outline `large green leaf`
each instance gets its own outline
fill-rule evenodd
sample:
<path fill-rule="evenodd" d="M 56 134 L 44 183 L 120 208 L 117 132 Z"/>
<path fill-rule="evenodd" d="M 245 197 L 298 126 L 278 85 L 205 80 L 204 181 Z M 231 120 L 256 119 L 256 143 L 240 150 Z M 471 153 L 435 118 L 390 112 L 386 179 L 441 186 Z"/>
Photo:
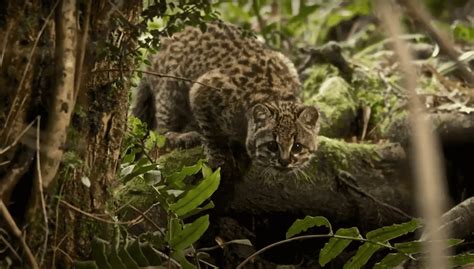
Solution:
<path fill-rule="evenodd" d="M 360 268 L 365 265 L 375 252 L 381 248 L 381 246 L 371 243 L 365 243 L 361 246 L 360 246 L 355 255 L 345 264 L 343 268 L 346 269 L 356 269 Z"/>
<path fill-rule="evenodd" d="M 401 236 L 414 231 L 420 227 L 421 227 L 421 221 L 418 219 L 412 219 L 411 221 L 400 224 L 395 224 L 390 226 L 386 226 L 369 232 L 367 233 L 366 238 L 373 241 L 380 242 L 384 242 Z"/>
<path fill-rule="evenodd" d="M 138 269 L 139 267 L 137 263 L 130 254 L 127 249 L 128 247 L 128 242 L 127 240 L 123 246 L 119 248 L 119 255 L 120 257 L 127 269 Z"/>
<path fill-rule="evenodd" d="M 175 203 L 170 205 L 169 209 L 173 212 L 179 216 L 182 216 L 197 208 L 201 204 L 213 194 L 217 189 L 219 185 L 220 179 L 220 169 L 217 169 L 216 171 L 207 177 L 204 178 L 199 184 L 185 192 L 182 198 Z"/>
<path fill-rule="evenodd" d="M 375 264 L 374 269 L 389 269 L 394 268 L 398 266 L 407 260 L 408 258 L 407 256 L 401 253 L 390 253 L 381 260 L 380 262 Z"/>
<path fill-rule="evenodd" d="M 449 257 L 449 262 L 451 267 L 457 267 L 464 266 L 470 264 L 474 264 L 474 253 L 462 253 L 464 254 L 454 255 L 456 256 Z"/>
<path fill-rule="evenodd" d="M 287 231 L 286 236 L 286 238 L 290 238 L 297 234 L 307 231 L 309 228 L 325 226 L 325 227 L 329 228 L 329 234 L 332 234 L 332 228 L 330 223 L 325 217 L 319 216 L 314 217 L 310 216 L 307 216 L 303 219 L 298 219 L 291 225 Z"/>
<path fill-rule="evenodd" d="M 144 255 L 147 259 L 149 261 L 149 265 L 152 266 L 157 266 L 162 264 L 162 262 L 163 262 L 161 257 L 156 251 L 150 244 L 150 243 L 147 242 L 145 243 L 140 244 L 140 247 Z"/>
<path fill-rule="evenodd" d="M 174 234 L 169 242 L 170 246 L 175 250 L 183 250 L 198 240 L 204 233 L 207 229 L 209 225 L 209 215 L 205 215 L 197 219 L 191 224 L 186 224 L 182 230 Z"/>
<path fill-rule="evenodd" d="M 320 251 L 319 260 L 320 265 L 324 267 L 326 264 L 336 257 L 351 243 L 351 239 L 331 238 Z M 336 235 L 350 237 L 362 238 L 356 226 L 351 228 L 341 228 L 336 231 Z"/>
<path fill-rule="evenodd" d="M 112 247 L 111 250 L 111 251 L 108 256 L 108 260 L 113 269 L 128 269 L 124 262 L 123 262 L 119 256 L 118 251 L 118 250 Z"/>

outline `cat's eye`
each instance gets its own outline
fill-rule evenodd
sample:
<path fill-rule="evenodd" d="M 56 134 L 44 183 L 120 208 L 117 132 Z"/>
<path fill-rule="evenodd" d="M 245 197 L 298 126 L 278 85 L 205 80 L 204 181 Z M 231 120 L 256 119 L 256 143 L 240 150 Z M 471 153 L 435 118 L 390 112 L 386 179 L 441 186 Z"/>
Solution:
<path fill-rule="evenodd" d="M 298 153 L 302 151 L 303 147 L 303 145 L 299 143 L 294 143 L 291 150 L 293 154 L 294 153 Z"/>
<path fill-rule="evenodd" d="M 267 141 L 266 146 L 270 151 L 275 152 L 279 150 L 278 144 L 274 141 L 270 141 L 272 142 L 268 142 Z"/>

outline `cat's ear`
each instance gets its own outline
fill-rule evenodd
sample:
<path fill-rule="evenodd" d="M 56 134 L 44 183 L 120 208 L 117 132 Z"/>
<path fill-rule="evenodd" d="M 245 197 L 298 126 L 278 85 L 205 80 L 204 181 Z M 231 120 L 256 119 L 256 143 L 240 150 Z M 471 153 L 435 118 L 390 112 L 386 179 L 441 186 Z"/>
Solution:
<path fill-rule="evenodd" d="M 262 104 L 256 104 L 252 109 L 252 116 L 254 121 L 256 122 L 260 122 L 265 121 L 271 118 L 272 114 L 272 113 L 268 107 Z"/>
<path fill-rule="evenodd" d="M 316 128 L 316 125 L 319 118 L 319 113 L 316 107 L 312 106 L 303 106 L 298 116 L 298 121 L 309 128 L 312 129 Z"/>

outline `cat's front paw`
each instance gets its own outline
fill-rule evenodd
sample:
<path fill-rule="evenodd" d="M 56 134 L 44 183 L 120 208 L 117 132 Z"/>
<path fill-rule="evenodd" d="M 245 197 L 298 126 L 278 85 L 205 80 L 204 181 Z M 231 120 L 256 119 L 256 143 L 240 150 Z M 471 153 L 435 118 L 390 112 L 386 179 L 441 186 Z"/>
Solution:
<path fill-rule="evenodd" d="M 193 131 L 184 133 L 173 132 L 169 131 L 165 135 L 167 139 L 167 145 L 173 148 L 181 148 L 188 149 L 193 147 L 198 146 L 201 144 L 201 137 L 198 132 Z"/>

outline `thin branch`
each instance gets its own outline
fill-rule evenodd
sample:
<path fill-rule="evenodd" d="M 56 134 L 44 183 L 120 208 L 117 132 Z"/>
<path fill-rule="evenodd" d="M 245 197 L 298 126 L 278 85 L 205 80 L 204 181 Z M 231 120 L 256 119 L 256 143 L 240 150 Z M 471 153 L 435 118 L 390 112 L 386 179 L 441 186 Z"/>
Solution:
<path fill-rule="evenodd" d="M 93 214 L 85 211 L 63 200 L 60 200 L 60 203 L 69 208 L 72 209 L 77 212 L 96 220 L 102 222 L 110 224 L 116 224 L 127 225 L 132 224 L 137 222 L 137 219 L 136 219 L 129 221 L 120 221 L 110 220 L 104 219 Z M 142 218 L 142 216 L 139 216 L 139 218 Z"/>
<path fill-rule="evenodd" d="M 341 171 L 339 175 L 338 176 L 338 180 L 346 186 L 363 196 L 368 198 L 373 201 L 377 204 L 404 217 L 408 219 L 412 219 L 413 217 L 402 210 L 389 204 L 385 203 L 369 193 L 351 183 L 347 180 L 346 181 L 345 177 L 350 177 L 354 182 L 358 182 L 353 178 L 354 177 L 345 171 Z"/>
<path fill-rule="evenodd" d="M 7 225 L 11 230 L 14 236 L 19 240 L 21 245 L 25 252 L 26 257 L 30 266 L 34 269 L 38 269 L 40 268 L 31 250 L 27 244 L 23 235 L 21 231 L 16 224 L 7 208 L 3 202 L 4 201 L 0 200 L 0 212 L 4 219 Z"/>
<path fill-rule="evenodd" d="M 37 173 L 38 183 L 37 181 L 38 186 L 41 204 L 42 211 L 44 219 L 44 228 L 45 232 L 44 236 L 43 249 L 41 255 L 40 263 L 42 266 L 47 248 L 48 243 L 49 231 L 48 217 L 46 209 L 46 205 L 44 197 L 43 184 L 42 176 L 41 172 L 40 149 L 40 127 L 41 119 L 39 115 L 37 118 L 38 123 L 36 133 L 36 161 Z"/>
<path fill-rule="evenodd" d="M 123 71 L 128 72 L 133 72 L 142 73 L 163 78 L 168 78 L 194 83 L 217 90 L 221 90 L 221 88 L 216 87 L 208 85 L 204 83 L 190 79 L 183 77 L 166 74 L 149 71 L 136 69 L 102 69 L 98 70 L 95 70 L 91 72 L 92 74 L 102 72 L 119 72 Z"/>
<path fill-rule="evenodd" d="M 5 244 L 6 248 L 10 249 L 11 253 L 21 262 L 23 261 L 17 252 L 4 236 L 0 234 L 0 240 Z M 0 230 L 4 231 L 5 233 L 7 232 L 2 229 Z M 1 253 L 4 251 L 0 252 Z"/>
<path fill-rule="evenodd" d="M 434 27 L 431 23 L 432 19 L 429 13 L 424 10 L 419 3 L 419 1 L 409 0 L 397 0 L 401 5 L 405 7 L 405 10 L 411 18 L 415 20 L 419 25 L 423 27 L 430 37 L 439 45 L 442 52 L 448 56 L 451 60 L 455 62 L 463 77 L 466 81 L 472 85 L 474 85 L 474 76 L 473 72 L 468 69 L 459 59 L 460 53 L 454 48 L 454 44 L 446 36 L 443 32 Z"/>
<path fill-rule="evenodd" d="M 3 37 L 4 39 L 4 41 L 2 47 L 2 52 L 0 56 L 0 67 L 2 66 L 4 57 L 6 50 L 8 42 L 9 35 L 11 31 L 12 27 L 13 29 L 13 25 L 12 23 L 8 23 L 6 31 Z"/>
<path fill-rule="evenodd" d="M 0 155 L 1 155 L 7 152 L 17 144 L 22 138 L 25 134 L 33 125 L 38 119 L 39 118 L 35 118 L 35 120 L 34 120 L 26 126 L 11 144 L 1 149 L 0 150 Z"/>
<path fill-rule="evenodd" d="M 244 267 L 248 262 L 257 256 L 270 249 L 280 245 L 295 241 L 311 239 L 322 238 L 334 238 L 343 239 L 362 242 L 366 243 L 370 243 L 395 251 L 404 255 L 413 260 L 417 260 L 413 256 L 399 251 L 394 247 L 388 244 L 383 243 L 363 238 L 344 236 L 332 234 L 320 234 L 316 235 L 306 235 L 294 237 L 276 242 L 269 245 L 257 251 L 248 257 L 235 268 L 240 269 Z"/>

